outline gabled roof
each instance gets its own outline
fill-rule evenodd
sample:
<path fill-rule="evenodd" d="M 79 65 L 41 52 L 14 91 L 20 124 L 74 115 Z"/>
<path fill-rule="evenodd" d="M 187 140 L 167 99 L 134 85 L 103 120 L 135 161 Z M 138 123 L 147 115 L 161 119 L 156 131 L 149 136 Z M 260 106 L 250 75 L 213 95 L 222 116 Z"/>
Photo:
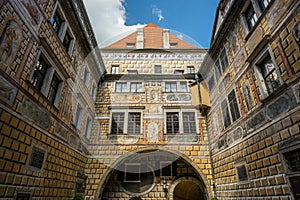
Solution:
<path fill-rule="evenodd" d="M 164 38 L 169 40 L 168 42 L 170 45 L 169 49 L 199 49 L 199 47 L 194 46 L 182 40 L 174 35 L 170 33 L 169 33 L 168 37 L 164 36 L 163 32 L 165 31 L 170 32 L 166 29 L 164 29 L 160 27 L 153 23 L 149 23 L 149 24 L 142 28 L 143 40 L 143 48 L 138 48 L 141 49 L 165 49 L 164 46 Z M 128 44 L 132 44 L 131 48 L 136 49 L 137 45 L 138 29 L 137 31 L 112 44 L 104 48 L 105 49 L 129 49 Z"/>

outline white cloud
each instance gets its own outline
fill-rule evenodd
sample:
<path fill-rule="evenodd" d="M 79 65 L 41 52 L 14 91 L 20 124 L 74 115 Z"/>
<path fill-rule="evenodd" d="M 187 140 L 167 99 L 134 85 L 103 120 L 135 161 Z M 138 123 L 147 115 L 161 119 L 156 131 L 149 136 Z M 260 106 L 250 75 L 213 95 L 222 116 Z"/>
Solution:
<path fill-rule="evenodd" d="M 138 28 L 144 26 L 144 25 L 139 24 L 131 26 L 125 26 L 126 18 L 126 13 L 125 9 L 123 5 L 124 0 L 84 0 L 85 5 L 95 34 L 97 39 L 97 41 L 100 47 L 104 47 L 133 32 Z"/>
<path fill-rule="evenodd" d="M 155 5 L 153 5 L 152 8 L 152 14 L 156 15 L 158 18 L 158 22 L 162 22 L 160 21 L 164 20 L 164 18 L 162 14 L 162 10 L 160 9 Z"/>

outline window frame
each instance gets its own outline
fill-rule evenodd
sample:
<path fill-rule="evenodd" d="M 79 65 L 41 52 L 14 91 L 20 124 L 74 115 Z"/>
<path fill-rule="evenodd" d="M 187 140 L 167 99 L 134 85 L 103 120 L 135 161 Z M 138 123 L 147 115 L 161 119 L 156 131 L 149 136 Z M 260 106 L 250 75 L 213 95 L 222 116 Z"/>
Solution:
<path fill-rule="evenodd" d="M 185 134 L 187 135 L 191 134 L 195 134 L 198 135 L 199 133 L 199 129 L 197 121 L 198 120 L 198 116 L 196 110 L 192 109 L 179 109 L 181 108 L 175 109 L 177 108 L 173 109 L 166 108 L 165 110 L 164 108 L 164 134 L 167 135 Z M 184 126 L 183 113 L 194 113 L 195 119 L 195 126 L 196 132 L 194 133 L 185 133 L 184 130 Z M 178 122 L 179 126 L 178 131 L 180 132 L 176 133 L 168 133 L 167 126 L 167 114 L 169 113 L 178 113 Z"/>
<path fill-rule="evenodd" d="M 195 67 L 193 66 L 187 66 L 187 73 L 192 73 L 190 74 L 195 73 Z"/>
<path fill-rule="evenodd" d="M 273 54 L 268 45 L 266 48 L 261 51 L 253 62 L 252 65 L 254 68 L 255 76 L 258 81 L 258 84 L 259 90 L 261 94 L 262 100 L 263 100 L 270 96 L 278 91 L 283 84 L 282 78 L 280 73 L 279 68 L 276 62 Z M 273 64 L 275 69 L 274 70 L 278 77 L 279 85 L 274 92 L 269 92 L 266 85 L 265 80 L 262 74 L 260 64 L 266 57 L 267 57 L 270 56 L 270 60 L 272 61 L 272 65 Z"/>
<path fill-rule="evenodd" d="M 32 71 L 30 76 L 29 79 L 30 84 L 36 89 L 53 105 L 57 108 L 59 108 L 59 105 L 62 92 L 65 80 L 63 75 L 61 73 L 58 68 L 54 63 L 51 58 L 46 51 L 42 48 L 37 57 L 35 63 L 35 69 L 41 57 L 47 65 L 48 65 L 42 81 L 41 80 L 41 85 L 39 86 L 39 90 L 33 83 L 33 79 L 35 76 L 35 70 Z M 48 98 L 52 82 L 55 75 L 59 80 L 59 84 L 55 93 L 55 98 L 51 102 L 49 98 Z"/>
<path fill-rule="evenodd" d="M 128 83 L 126 82 L 115 82 L 115 88 L 114 92 L 117 93 L 123 93 L 128 92 Z M 121 86 L 120 91 L 117 86 L 120 85 Z M 126 88 L 123 87 L 124 85 L 125 87 Z"/>
<path fill-rule="evenodd" d="M 35 143 L 32 143 L 31 147 L 30 148 L 30 152 L 27 159 L 26 164 L 26 168 L 29 170 L 39 172 L 43 172 L 45 163 L 47 158 L 47 151 L 48 151 L 47 147 L 45 147 Z M 30 164 L 32 160 L 33 152 L 35 148 L 44 152 L 44 154 L 42 164 L 40 168 L 33 166 Z"/>
<path fill-rule="evenodd" d="M 177 81 L 168 81 L 164 83 L 164 87 L 165 85 L 164 90 L 166 93 L 171 93 L 178 92 L 178 87 L 177 83 L 178 85 Z M 174 85 L 176 86 L 175 91 L 174 89 Z M 169 88 L 167 88 L 168 86 L 169 84 Z"/>
<path fill-rule="evenodd" d="M 154 66 L 154 74 L 162 74 L 162 65 L 157 64 L 155 65 Z M 159 69 L 159 70 L 156 69 L 160 68 Z"/>
<path fill-rule="evenodd" d="M 74 121 L 74 126 L 79 130 L 80 130 L 82 122 L 83 116 L 83 109 L 84 109 L 81 103 L 78 103 L 76 109 Z M 81 108 L 80 109 L 80 110 L 77 109 Z"/>
<path fill-rule="evenodd" d="M 239 104 L 239 103 L 235 89 L 230 89 L 225 98 L 221 101 L 220 107 L 222 115 L 222 119 L 225 130 L 227 128 L 240 119 L 242 115 L 241 114 L 241 110 Z M 235 105 L 238 107 L 232 107 L 232 106 L 234 102 L 233 102 L 229 100 L 229 96 L 233 91 L 235 95 L 233 96 L 236 97 L 232 100 L 235 100 Z M 237 113 L 233 112 L 235 111 L 239 111 Z M 233 109 L 235 110 L 232 110 Z M 236 116 L 237 115 L 239 116 Z"/>
<path fill-rule="evenodd" d="M 142 82 L 130 82 L 130 89 L 129 87 L 130 91 L 130 92 L 134 93 L 138 93 L 143 92 L 143 86 Z M 135 85 L 135 88 L 131 87 Z M 140 87 L 137 86 L 141 85 L 140 86 Z"/>
<path fill-rule="evenodd" d="M 227 51 L 226 47 L 223 47 L 223 48 L 219 54 L 217 60 L 215 62 L 215 73 L 217 74 L 215 74 L 217 78 L 218 79 L 223 76 L 223 75 L 227 70 L 229 68 L 230 64 Z M 223 62 L 227 61 L 226 66 L 224 65 L 225 63 Z"/>
<path fill-rule="evenodd" d="M 66 17 L 61 6 L 58 1 L 57 1 L 54 7 L 50 20 L 49 20 L 51 25 L 54 30 L 56 29 L 53 27 L 52 20 L 56 14 L 57 12 L 58 14 L 62 20 L 62 22 L 61 27 L 60 27 L 58 32 L 56 31 L 55 31 L 62 44 L 62 45 L 69 55 L 70 56 L 71 56 L 74 48 L 75 43 L 75 39 L 74 34 L 71 29 L 68 22 Z M 67 33 L 70 37 L 71 38 L 69 43 L 68 48 L 67 48 L 64 43 Z"/>
<path fill-rule="evenodd" d="M 86 120 L 85 133 L 84 133 L 86 138 L 88 138 L 89 139 L 92 127 L 92 119 L 89 115 Z"/>
<path fill-rule="evenodd" d="M 144 130 L 143 129 L 143 111 L 140 109 L 126 109 L 119 108 L 117 109 L 112 109 L 110 113 L 109 130 L 108 135 L 140 135 L 142 134 Z M 131 113 L 140 113 L 140 132 L 139 134 L 133 133 L 128 133 L 128 132 L 129 114 Z M 118 134 L 112 133 L 113 125 L 113 115 L 116 113 L 123 113 L 124 117 L 123 125 L 122 130 L 123 130 L 122 133 L 116 133 Z M 120 128 L 122 127 L 118 127 L 116 128 Z"/>
<path fill-rule="evenodd" d="M 116 64 L 112 64 L 111 67 L 111 74 L 119 74 L 120 66 L 121 65 Z"/>
<path fill-rule="evenodd" d="M 243 182 L 248 182 L 250 181 L 249 176 L 249 174 L 246 163 L 243 162 L 235 165 L 236 171 L 236 175 L 238 182 L 245 183 Z M 243 167 L 245 171 L 244 171 L 247 177 L 246 176 L 246 180 L 245 178 L 241 179 L 239 171 L 239 167 L 240 168 Z"/>

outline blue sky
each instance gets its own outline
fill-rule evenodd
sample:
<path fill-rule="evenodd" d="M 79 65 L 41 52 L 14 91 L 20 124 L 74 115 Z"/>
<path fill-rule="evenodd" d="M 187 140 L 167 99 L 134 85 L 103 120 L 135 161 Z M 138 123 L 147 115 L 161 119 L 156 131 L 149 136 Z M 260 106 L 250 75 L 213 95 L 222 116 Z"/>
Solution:
<path fill-rule="evenodd" d="M 97 40 L 101 47 L 105 46 L 114 41 L 119 39 L 136 30 L 137 27 L 141 27 L 151 22 L 153 22 L 162 28 L 166 28 L 183 34 L 191 38 L 188 42 L 195 40 L 200 47 L 208 48 L 209 46 L 216 9 L 219 0 L 84 0 Z"/>

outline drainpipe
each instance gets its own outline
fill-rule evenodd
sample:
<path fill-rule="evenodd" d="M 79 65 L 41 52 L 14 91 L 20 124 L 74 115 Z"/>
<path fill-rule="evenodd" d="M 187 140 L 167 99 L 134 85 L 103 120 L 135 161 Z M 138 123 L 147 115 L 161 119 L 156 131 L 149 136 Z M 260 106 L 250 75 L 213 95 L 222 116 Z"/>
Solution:
<path fill-rule="evenodd" d="M 207 135 L 208 139 L 209 154 L 211 165 L 212 178 L 213 186 L 213 194 L 217 199 L 217 193 L 215 183 L 215 177 L 213 161 L 212 156 L 212 150 L 211 145 L 210 134 L 208 126 L 208 122 L 207 113 L 203 108 L 201 93 L 200 84 L 200 79 L 198 75 L 199 74 L 195 74 L 195 79 L 197 83 L 198 88 L 199 102 L 199 106 L 200 112 L 204 115 L 206 124 Z"/>

